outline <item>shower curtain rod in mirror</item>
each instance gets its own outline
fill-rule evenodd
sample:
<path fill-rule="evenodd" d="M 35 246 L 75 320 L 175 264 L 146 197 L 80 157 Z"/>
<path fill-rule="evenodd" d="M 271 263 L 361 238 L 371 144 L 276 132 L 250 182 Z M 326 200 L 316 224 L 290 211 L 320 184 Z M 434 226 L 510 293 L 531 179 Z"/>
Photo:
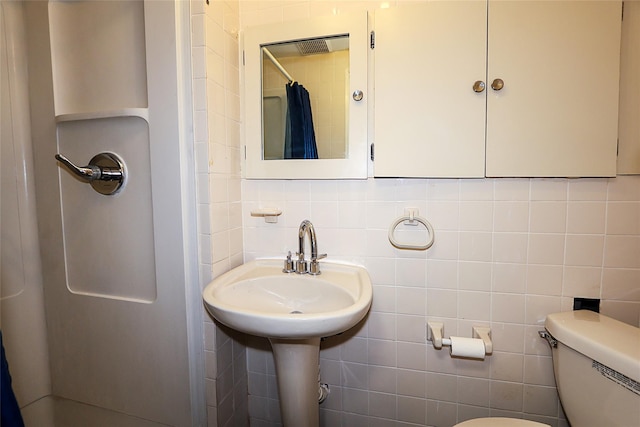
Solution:
<path fill-rule="evenodd" d="M 262 47 L 263 52 L 266 54 L 268 58 L 276 67 L 283 75 L 288 81 L 291 85 L 295 80 L 293 78 L 279 62 L 273 55 L 266 47 Z"/>

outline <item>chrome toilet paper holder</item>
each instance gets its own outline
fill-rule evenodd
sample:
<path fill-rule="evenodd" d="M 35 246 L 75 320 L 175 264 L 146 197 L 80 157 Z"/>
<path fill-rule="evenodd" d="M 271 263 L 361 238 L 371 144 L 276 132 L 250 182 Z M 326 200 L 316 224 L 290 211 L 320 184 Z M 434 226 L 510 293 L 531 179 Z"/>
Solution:
<path fill-rule="evenodd" d="M 427 341 L 431 341 L 435 349 L 441 349 L 443 345 L 446 346 L 451 346 L 451 340 L 448 338 L 443 338 L 444 323 L 433 321 L 431 322 L 427 322 Z M 493 346 L 491 338 L 491 331 L 490 327 L 474 326 L 472 328 L 472 338 L 476 339 L 480 339 L 484 342 L 485 352 L 487 355 L 492 354 Z"/>

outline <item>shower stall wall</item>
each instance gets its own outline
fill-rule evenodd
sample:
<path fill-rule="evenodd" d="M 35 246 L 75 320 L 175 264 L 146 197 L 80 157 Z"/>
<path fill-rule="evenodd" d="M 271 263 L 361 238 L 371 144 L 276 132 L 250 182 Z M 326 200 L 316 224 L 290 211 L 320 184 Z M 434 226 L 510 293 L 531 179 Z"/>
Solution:
<path fill-rule="evenodd" d="M 194 187 L 189 121 L 190 88 L 183 76 L 189 74 L 189 2 L 126 1 L 79 1 L 2 1 L 3 66 L 2 81 L 2 326 L 15 388 L 28 426 L 82 425 L 105 426 L 197 426 L 205 424 L 201 305 L 197 275 Z M 98 193 L 58 164 L 53 156 L 59 152 L 82 167 L 97 153 L 116 153 L 125 163 L 126 183 L 117 194 L 109 196 Z"/>
<path fill-rule="evenodd" d="M 37 230 L 36 206 L 27 81 L 26 37 L 22 4 L 18 2 L 4 2 L 0 2 L 0 110 L 1 114 L 0 137 L 1 181 L 0 196 L 0 250 L 1 254 L 0 305 L 0 326 L 13 379 L 13 388 L 20 406 L 25 407 L 50 394 L 51 389 L 44 306 L 41 263 Z"/>

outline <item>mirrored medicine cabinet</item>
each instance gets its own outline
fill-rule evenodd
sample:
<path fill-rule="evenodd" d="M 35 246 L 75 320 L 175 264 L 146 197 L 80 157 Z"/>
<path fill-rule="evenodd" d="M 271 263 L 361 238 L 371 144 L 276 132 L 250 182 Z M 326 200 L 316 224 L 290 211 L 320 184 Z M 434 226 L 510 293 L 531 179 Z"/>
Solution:
<path fill-rule="evenodd" d="M 367 178 L 367 58 L 368 36 L 366 11 L 359 14 L 338 15 L 249 28 L 243 34 L 244 66 L 244 125 L 245 159 L 243 173 L 244 178 L 269 179 L 314 179 Z"/>

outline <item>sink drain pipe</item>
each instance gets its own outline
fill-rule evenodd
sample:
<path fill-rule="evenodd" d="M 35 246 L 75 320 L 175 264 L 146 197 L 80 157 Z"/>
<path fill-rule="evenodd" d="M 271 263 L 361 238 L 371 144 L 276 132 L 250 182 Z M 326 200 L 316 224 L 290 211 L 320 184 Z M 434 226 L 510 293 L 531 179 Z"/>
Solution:
<path fill-rule="evenodd" d="M 318 404 L 319 404 L 323 403 L 330 393 L 329 385 L 321 382 L 320 371 L 320 366 L 318 366 Z"/>

